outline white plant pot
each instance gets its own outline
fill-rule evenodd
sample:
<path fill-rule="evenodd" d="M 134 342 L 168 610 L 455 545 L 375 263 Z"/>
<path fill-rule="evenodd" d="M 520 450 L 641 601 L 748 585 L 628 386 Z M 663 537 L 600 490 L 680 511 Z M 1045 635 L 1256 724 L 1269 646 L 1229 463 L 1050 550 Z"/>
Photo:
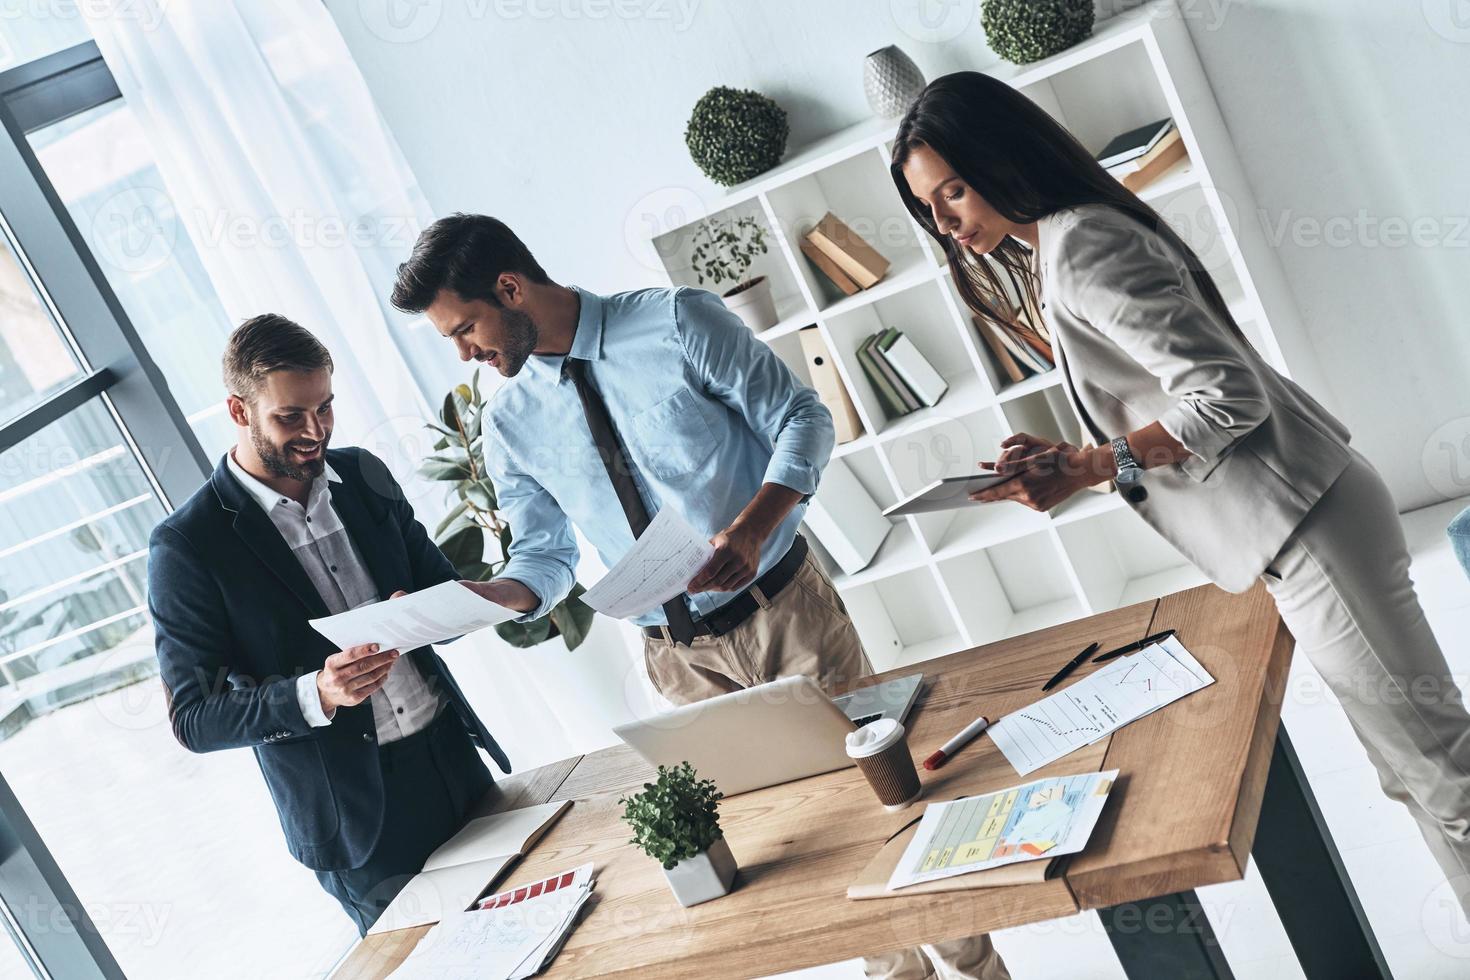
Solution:
<path fill-rule="evenodd" d="M 727 293 L 722 296 L 723 303 L 756 333 L 777 325 L 778 317 L 768 277 L 760 276 L 753 284 L 733 294 Z"/>
<path fill-rule="evenodd" d="M 664 870 L 670 887 L 681 906 L 688 907 L 720 897 L 729 892 L 738 868 L 726 840 L 722 835 L 703 853 L 680 861 L 674 868 Z"/>

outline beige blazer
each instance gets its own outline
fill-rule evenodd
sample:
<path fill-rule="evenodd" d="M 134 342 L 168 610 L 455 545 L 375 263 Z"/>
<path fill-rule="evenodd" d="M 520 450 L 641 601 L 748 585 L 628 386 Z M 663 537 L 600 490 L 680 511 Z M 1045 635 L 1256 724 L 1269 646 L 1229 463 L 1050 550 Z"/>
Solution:
<path fill-rule="evenodd" d="M 1042 313 L 1052 332 L 1064 389 L 1085 430 L 1099 445 L 1157 420 L 1193 454 L 1183 462 L 1148 469 L 1128 505 L 1221 588 L 1234 592 L 1249 590 L 1309 510 L 1344 469 L 1350 459 L 1349 431 L 1301 388 L 1275 370 L 1207 306 L 1189 274 L 1181 254 L 1164 239 L 1123 212 L 1105 205 L 1087 205 L 1057 212 L 1039 221 L 1038 265 Z"/>

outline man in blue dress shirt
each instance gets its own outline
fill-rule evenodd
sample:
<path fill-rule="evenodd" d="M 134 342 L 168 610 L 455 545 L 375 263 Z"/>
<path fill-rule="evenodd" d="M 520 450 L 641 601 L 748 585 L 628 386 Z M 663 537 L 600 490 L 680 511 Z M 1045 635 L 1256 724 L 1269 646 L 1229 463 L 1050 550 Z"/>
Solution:
<path fill-rule="evenodd" d="M 815 394 L 713 294 L 695 289 L 649 289 L 603 296 L 553 282 L 510 228 L 490 216 L 455 214 L 426 228 L 399 271 L 391 302 L 404 312 L 423 313 L 464 359 L 489 364 L 508 380 L 488 400 L 483 421 L 486 465 L 514 537 L 501 575 L 476 587 L 484 596 L 535 620 L 563 600 L 574 583 L 579 551 L 572 527 L 580 529 L 609 567 L 622 558 L 659 508 L 671 506 L 715 547 L 714 555 L 679 597 L 632 620 L 644 630 L 645 662 L 655 688 L 679 705 L 801 673 L 832 693 L 872 670 L 841 600 L 797 531 L 834 443 L 831 416 Z M 1001 978 L 1007 975 L 986 938 L 903 951 L 869 961 L 870 976 L 923 976 L 931 970 L 927 956 L 960 967 L 945 976 Z"/>

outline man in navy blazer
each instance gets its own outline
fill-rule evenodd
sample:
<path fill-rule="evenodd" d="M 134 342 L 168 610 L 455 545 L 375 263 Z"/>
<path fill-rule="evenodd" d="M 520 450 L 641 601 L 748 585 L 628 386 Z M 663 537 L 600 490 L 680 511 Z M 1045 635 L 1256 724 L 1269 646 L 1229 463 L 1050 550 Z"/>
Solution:
<path fill-rule="evenodd" d="M 373 644 L 338 652 L 307 620 L 459 578 L 454 568 L 428 537 L 384 463 L 361 448 L 327 449 L 333 424 L 330 354 L 309 332 L 281 316 L 265 315 L 245 322 L 231 336 L 223 359 L 229 409 L 240 435 L 207 484 L 155 528 L 150 540 L 149 599 L 173 732 L 191 752 L 251 747 L 271 791 L 291 855 L 312 870 L 364 934 L 429 854 L 459 829 L 494 780 L 475 748 L 480 747 L 508 774 L 508 760 L 433 649 L 380 650 Z"/>

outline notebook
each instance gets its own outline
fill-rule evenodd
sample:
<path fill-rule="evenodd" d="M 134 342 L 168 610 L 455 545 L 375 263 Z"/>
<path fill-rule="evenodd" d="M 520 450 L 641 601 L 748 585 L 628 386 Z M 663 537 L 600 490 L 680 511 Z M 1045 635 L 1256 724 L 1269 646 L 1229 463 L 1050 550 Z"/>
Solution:
<path fill-rule="evenodd" d="M 502 879 L 511 866 L 534 846 L 573 802 L 567 800 L 490 815 L 471 821 L 430 855 L 420 872 L 398 894 L 367 933 L 372 934 L 438 922 L 447 915 L 467 909 Z"/>

